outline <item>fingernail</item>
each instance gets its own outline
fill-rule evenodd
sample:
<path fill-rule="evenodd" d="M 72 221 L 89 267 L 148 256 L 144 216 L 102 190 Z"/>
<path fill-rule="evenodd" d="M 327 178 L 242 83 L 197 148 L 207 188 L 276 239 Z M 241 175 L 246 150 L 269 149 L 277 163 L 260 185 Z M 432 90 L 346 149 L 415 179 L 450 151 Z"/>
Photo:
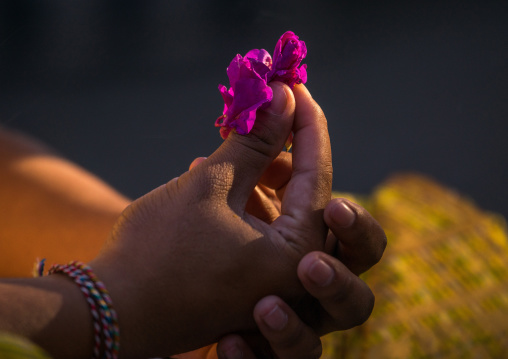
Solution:
<path fill-rule="evenodd" d="M 352 226 L 356 219 L 356 214 L 349 205 L 345 202 L 339 202 L 335 207 L 333 211 L 334 212 L 333 221 L 339 226 L 343 228 L 348 228 Z"/>
<path fill-rule="evenodd" d="M 288 315 L 277 305 L 275 305 L 272 310 L 262 317 L 263 320 L 267 326 L 274 330 L 280 331 L 281 330 L 285 327 L 288 321 Z"/>
<path fill-rule="evenodd" d="M 331 283 L 334 277 L 334 271 L 327 263 L 320 259 L 318 259 L 313 263 L 309 269 L 308 274 L 309 278 L 317 285 L 321 287 L 325 287 Z"/>
<path fill-rule="evenodd" d="M 294 91 L 294 88 L 298 88 L 301 91 L 305 92 L 307 96 L 310 96 L 308 97 L 312 98 L 312 95 L 308 89 L 304 84 L 297 84 L 293 89 Z"/>
<path fill-rule="evenodd" d="M 243 357 L 243 353 L 239 347 L 235 344 L 223 349 L 221 352 L 221 359 L 242 359 Z"/>
<path fill-rule="evenodd" d="M 199 157 L 195 159 L 194 159 L 190 165 L 189 168 L 189 170 L 191 170 L 195 167 L 199 165 L 199 164 L 203 162 L 208 158 L 206 157 Z"/>
<path fill-rule="evenodd" d="M 271 85 L 273 93 L 273 98 L 269 105 L 264 111 L 273 115 L 279 115 L 283 114 L 286 108 L 287 104 L 287 96 L 285 88 L 282 84 L 275 83 Z"/>

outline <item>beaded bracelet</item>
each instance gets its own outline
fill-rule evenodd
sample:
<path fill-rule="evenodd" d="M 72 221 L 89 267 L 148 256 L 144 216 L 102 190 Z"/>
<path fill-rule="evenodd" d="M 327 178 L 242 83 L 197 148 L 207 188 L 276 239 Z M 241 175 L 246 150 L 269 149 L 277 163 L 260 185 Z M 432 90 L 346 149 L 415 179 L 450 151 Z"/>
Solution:
<path fill-rule="evenodd" d="M 49 270 L 48 275 L 58 273 L 62 273 L 73 279 L 84 295 L 89 305 L 91 314 L 93 319 L 94 339 L 93 358 L 100 358 L 103 352 L 102 358 L 114 359 L 118 358 L 119 344 L 119 330 L 117 316 L 114 310 L 110 296 L 104 285 L 96 276 L 90 267 L 79 261 L 73 261 L 66 265 L 53 265 Z M 44 264 L 42 260 L 37 271 L 39 275 L 42 275 Z"/>

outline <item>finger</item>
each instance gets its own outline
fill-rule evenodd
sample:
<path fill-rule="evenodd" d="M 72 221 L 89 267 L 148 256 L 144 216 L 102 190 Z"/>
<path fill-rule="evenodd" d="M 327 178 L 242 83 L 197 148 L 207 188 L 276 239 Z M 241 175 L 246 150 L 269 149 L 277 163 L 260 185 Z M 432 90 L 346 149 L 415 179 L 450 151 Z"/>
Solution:
<path fill-rule="evenodd" d="M 268 296 L 259 301 L 256 305 L 254 311 L 254 318 L 259 328 L 265 339 L 269 342 L 271 349 L 278 359 L 299 358 L 320 358 L 322 350 L 320 338 L 311 328 L 304 324 L 291 308 L 283 301 L 279 297 L 273 296 Z"/>
<path fill-rule="evenodd" d="M 189 169 L 190 170 L 191 170 L 201 163 L 205 161 L 208 158 L 206 157 L 199 157 L 195 159 L 194 159 L 192 163 L 190 164 Z"/>
<path fill-rule="evenodd" d="M 332 331 L 349 329 L 365 322 L 371 314 L 374 304 L 374 295 L 368 286 L 358 277 L 350 271 L 337 259 L 322 252 L 311 252 L 302 258 L 298 266 L 297 272 L 300 280 L 305 289 L 315 298 L 320 302 L 323 311 L 321 316 L 322 320 L 320 324 L 322 332 L 319 334 L 324 334 Z"/>
<path fill-rule="evenodd" d="M 291 178 L 292 172 L 292 154 L 288 152 L 281 152 L 277 158 L 273 161 L 265 172 L 260 179 L 259 183 L 275 191 L 275 193 L 279 201 L 283 201 L 282 200 L 287 184 Z"/>
<path fill-rule="evenodd" d="M 272 189 L 276 190 L 286 185 L 291 178 L 292 170 L 292 154 L 289 152 L 281 152 L 272 162 L 267 169 L 260 178 L 259 183 L 260 183 Z"/>
<path fill-rule="evenodd" d="M 327 248 L 335 255 L 354 273 L 358 275 L 364 272 L 370 268 L 380 260 L 387 245 L 387 238 L 380 224 L 361 206 L 343 198 L 335 198 L 330 201 L 325 209 L 324 218 L 331 231 L 328 241 Z M 335 250 L 329 248 L 335 243 Z"/>
<path fill-rule="evenodd" d="M 271 348 L 269 342 L 258 332 L 247 333 L 241 336 L 236 334 L 231 334 L 221 338 L 217 344 L 217 356 L 220 358 L 225 357 L 230 358 L 234 358 L 241 352 L 241 359 L 257 359 L 261 358 L 266 359 L 275 359 L 276 357 Z M 237 348 L 230 348 L 235 347 Z"/>
<path fill-rule="evenodd" d="M 254 189 L 252 193 L 247 202 L 245 210 L 249 214 L 261 220 L 266 223 L 270 224 L 277 218 L 280 216 L 280 202 L 276 196 L 275 191 L 266 187 L 259 183 Z"/>
<path fill-rule="evenodd" d="M 295 223 L 314 229 L 322 227 L 323 235 L 327 232 L 322 217 L 324 209 L 331 196 L 332 170 L 331 151 L 326 119 L 320 108 L 303 85 L 298 85 L 293 88 L 296 104 L 295 113 L 292 164 L 292 176 L 286 188 L 282 205 L 282 214 L 286 214 L 295 219 Z M 283 220 L 282 227 L 286 226 L 292 222 Z"/>
<path fill-rule="evenodd" d="M 241 336 L 232 334 L 233 335 L 228 335 L 220 339 L 217 345 L 217 355 L 219 359 L 256 359 L 255 355 L 245 340 Z"/>
<path fill-rule="evenodd" d="M 256 114 L 256 122 L 250 133 L 246 135 L 241 135 L 231 132 L 227 139 L 206 161 L 206 166 L 199 166 L 189 173 L 196 180 L 206 183 L 203 193 L 196 193 L 197 197 L 213 194 L 214 197 L 226 201 L 235 212 L 243 214 L 247 200 L 262 174 L 281 151 L 293 125 L 294 111 L 295 104 L 293 94 L 289 87 L 279 82 L 270 83 L 273 91 L 273 97 L 270 107 L 264 110 L 258 110 Z"/>

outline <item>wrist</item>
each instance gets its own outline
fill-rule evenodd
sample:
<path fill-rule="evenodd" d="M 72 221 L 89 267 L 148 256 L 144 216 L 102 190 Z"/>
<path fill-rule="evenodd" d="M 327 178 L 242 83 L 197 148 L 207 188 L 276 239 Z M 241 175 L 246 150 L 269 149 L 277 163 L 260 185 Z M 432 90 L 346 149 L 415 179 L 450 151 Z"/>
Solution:
<path fill-rule="evenodd" d="M 54 357 L 77 357 L 89 358 L 92 356 L 93 344 L 93 323 L 91 314 L 86 300 L 78 286 L 71 279 L 64 275 L 58 274 L 40 278 L 48 283 L 47 285 L 50 290 L 58 293 L 60 299 L 58 311 L 54 317 L 52 322 L 48 323 L 48 328 L 34 338 L 34 342 L 42 341 L 47 344 L 49 353 L 58 353 L 62 350 L 62 354 L 54 355 Z"/>
<path fill-rule="evenodd" d="M 140 273 L 136 271 L 131 271 L 132 267 L 125 268 L 117 264 L 123 261 L 103 261 L 99 258 L 89 263 L 95 274 L 105 286 L 107 288 L 117 314 L 119 326 L 122 338 L 119 355 L 121 357 L 150 357 L 149 353 L 146 353 L 146 349 L 151 347 L 149 340 L 151 336 L 149 331 L 146 327 L 146 323 L 155 324 L 147 316 L 147 311 L 144 307 L 151 306 L 144 298 L 147 289 L 142 287 L 148 286 L 149 281 L 142 279 Z M 169 338 L 172 333 L 167 333 Z M 110 263 L 116 263 L 114 266 Z"/>
<path fill-rule="evenodd" d="M 90 358 L 92 354 L 93 336 L 92 318 L 86 302 L 79 288 L 70 280 L 64 276 L 58 275 L 39 278 L 1 280 L 0 289 L 5 296 L 0 299 L 0 330 L 10 332 L 27 338 L 44 349 L 55 358 Z"/>
<path fill-rule="evenodd" d="M 118 355 L 120 340 L 119 330 L 116 311 L 115 311 L 109 294 L 103 283 L 97 277 L 91 268 L 87 265 L 79 261 L 73 261 L 64 265 L 53 265 L 49 271 L 49 275 L 61 273 L 72 279 L 79 288 L 84 296 L 88 304 L 90 312 L 93 318 L 94 343 L 93 348 L 93 358 L 108 357 L 106 358 L 116 359 Z"/>
<path fill-rule="evenodd" d="M 100 256 L 89 264 L 96 274 L 108 289 L 116 311 L 122 339 L 120 350 L 120 357 L 151 357 L 171 355 L 199 348 L 217 341 L 219 337 L 210 335 L 219 331 L 212 328 L 216 323 L 205 324 L 207 319 L 203 316 L 210 316 L 210 307 L 206 308 L 206 298 L 202 298 L 197 291 L 188 290 L 193 285 L 188 283 L 182 286 L 180 274 L 173 268 L 167 267 L 160 271 L 175 273 L 170 280 L 162 281 L 160 273 L 153 273 L 138 263 L 134 259 L 130 261 L 114 259 L 108 256 Z"/>

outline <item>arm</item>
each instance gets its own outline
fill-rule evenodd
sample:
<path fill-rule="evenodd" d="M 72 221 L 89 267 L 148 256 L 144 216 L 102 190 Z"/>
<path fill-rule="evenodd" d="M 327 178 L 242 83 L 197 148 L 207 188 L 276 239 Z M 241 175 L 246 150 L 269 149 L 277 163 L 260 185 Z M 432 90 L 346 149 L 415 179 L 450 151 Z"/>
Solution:
<path fill-rule="evenodd" d="M 98 276 L 107 286 L 118 314 L 122 338 L 121 355 L 125 357 L 163 355 L 185 351 L 211 343 L 227 332 L 256 330 L 251 311 L 258 299 L 274 291 L 285 298 L 297 298 L 304 293 L 294 273 L 298 259 L 308 250 L 321 247 L 327 232 L 321 215 L 303 215 L 305 211 L 323 209 L 330 194 L 330 172 L 314 178 L 329 185 L 319 186 L 320 194 L 314 194 L 302 204 L 299 215 L 308 219 L 303 221 L 289 221 L 288 225 L 277 224 L 277 228 L 262 223 L 245 212 L 245 205 L 260 176 L 279 152 L 292 128 L 295 115 L 295 102 L 292 92 L 286 86 L 276 85 L 274 100 L 270 109 L 259 114 L 257 125 L 249 136 L 231 136 L 204 164 L 135 201 L 125 210 L 115 226 L 110 240 L 99 256 L 90 263 Z M 0 329 L 24 335 L 51 351 L 54 356 L 65 356 L 64 348 L 52 346 L 52 334 L 67 330 L 63 337 L 71 343 L 78 338 L 91 338 L 82 334 L 81 316 L 65 315 L 70 312 L 85 313 L 86 304 L 75 296 L 79 291 L 68 286 L 67 282 L 44 279 L 7 280 L 3 294 L 11 298 L 4 300 L 2 310 L 6 314 L 0 325 Z M 42 315 L 37 300 L 52 303 Z M 329 146 L 317 144 L 317 149 L 329 157 Z M 19 302 L 26 309 L 13 316 Z M 301 115 L 299 122 L 311 120 Z M 321 120 L 319 131 L 326 131 Z M 42 292 L 34 292 L 33 287 L 42 288 Z M 86 345 L 76 341 L 77 349 Z M 295 244 L 287 247 L 286 240 L 290 240 Z M 26 323 L 19 327 L 15 322 Z"/>
<path fill-rule="evenodd" d="M 81 168 L 57 155 L 53 150 L 31 138 L 11 130 L 0 128 L 0 211 L 0 253 L 7 253 L 0 262 L 0 277 L 28 277 L 37 257 L 41 258 L 46 257 L 49 263 L 66 262 L 72 257 L 87 261 L 96 256 L 109 234 L 114 223 L 129 201 L 102 181 Z"/>
<path fill-rule="evenodd" d="M 380 260 L 387 242 L 384 232 L 375 219 L 361 206 L 341 198 L 336 198 L 331 200 L 325 209 L 324 217 L 330 229 L 329 241 L 334 244 L 338 244 L 330 254 L 322 252 L 313 252 L 304 256 L 298 265 L 298 276 L 308 292 L 321 304 L 320 318 L 328 323 L 328 331 L 345 330 L 360 324 L 367 319 L 372 308 L 373 298 L 371 292 L 357 276 L 368 269 Z M 294 310 L 278 297 L 270 295 L 260 300 L 254 309 L 253 314 L 261 334 L 257 336 L 242 336 L 235 333 L 222 337 L 217 346 L 213 346 L 177 356 L 182 359 L 210 359 L 218 357 L 222 359 L 251 359 L 269 357 L 285 359 L 320 357 L 321 349 L 320 335 L 325 334 L 303 321 Z M 276 180 L 291 172 L 290 154 L 282 153 L 265 174 L 272 180 Z M 251 208 L 259 215 L 273 213 L 276 207 L 269 209 L 272 196 L 267 191 L 267 187 L 260 188 L 250 199 L 257 201 L 263 197 L 263 203 L 251 203 Z M 330 271 L 319 266 L 313 267 L 315 262 L 325 262 Z M 194 161 L 191 167 L 205 159 L 201 158 Z M 337 257 L 346 262 L 342 264 Z"/>
<path fill-rule="evenodd" d="M 0 280 L 0 332 L 10 332 L 30 339 L 39 344 L 56 358 L 90 358 L 92 354 L 93 342 L 93 333 L 92 320 L 88 306 L 79 288 L 69 279 L 60 275 L 55 275 L 47 277 L 24 279 L 6 279 Z"/>
<path fill-rule="evenodd" d="M 298 276 L 305 288 L 321 304 L 317 315 L 327 329 L 311 326 L 308 321 L 303 321 L 299 315 L 279 297 L 269 295 L 258 302 L 253 313 L 254 317 L 263 337 L 251 338 L 238 335 L 229 335 L 222 338 L 216 349 L 218 357 L 224 359 L 239 359 L 239 352 L 243 353 L 241 359 L 254 359 L 258 357 L 276 357 L 281 359 L 308 358 L 319 358 L 322 350 L 320 336 L 328 332 L 348 329 L 361 324 L 368 318 L 372 309 L 374 298 L 370 290 L 357 276 L 368 269 L 380 260 L 387 242 L 384 232 L 375 219 L 360 206 L 344 199 L 333 199 L 326 208 L 324 217 L 331 230 L 330 236 L 341 244 L 337 247 L 342 247 L 342 254 L 337 251 L 328 254 L 321 252 L 312 252 L 303 257 L 298 266 Z M 347 266 L 335 257 L 347 258 Z M 343 207 L 344 202 L 352 210 L 353 214 Z M 315 263 L 326 263 L 324 266 Z M 188 358 L 201 358 L 191 356 Z"/>
<path fill-rule="evenodd" d="M 374 299 L 370 290 L 357 276 L 367 270 L 379 261 L 387 244 L 386 236 L 378 222 L 362 207 L 345 199 L 336 198 L 330 201 L 325 209 L 324 218 L 330 230 L 324 252 L 312 252 L 303 257 L 298 267 L 298 276 L 307 291 L 318 301 L 319 305 L 311 321 L 305 313 L 297 313 L 277 296 L 270 296 L 263 299 L 258 303 L 254 311 L 254 318 L 264 338 L 250 336 L 243 338 L 238 335 L 228 335 L 220 340 L 217 349 L 220 358 L 237 358 L 237 353 L 242 352 L 244 359 L 255 358 L 254 353 L 263 353 L 260 357 L 270 357 L 269 352 L 273 352 L 278 358 L 319 357 L 321 350 L 319 336 L 331 331 L 348 329 L 364 322 L 370 314 Z M 258 186 L 250 197 L 246 208 L 253 214 L 269 223 L 280 215 L 280 204 L 288 183 L 292 175 L 292 155 L 283 151 L 274 161 L 263 175 Z M 216 347 L 208 350 L 185 354 L 180 358 L 214 358 Z M 263 317 L 275 309 L 284 311 L 283 315 L 270 315 L 274 329 L 265 323 Z M 191 165 L 191 169 L 206 159 L 198 158 Z M 284 319 L 281 323 L 276 319 Z"/>
<path fill-rule="evenodd" d="M 273 293 L 290 303 L 307 296 L 295 274 L 298 263 L 307 252 L 324 249 L 326 230 L 323 221 L 323 210 L 330 197 L 331 163 L 324 117 L 317 106 L 298 95 L 302 104 L 295 115 L 291 92 L 286 92 L 286 105 L 280 111 L 260 114 L 260 124 L 252 136 L 232 137 L 204 164 L 146 195 L 129 207 L 115 227 L 112 239 L 101 255 L 91 264 L 109 288 L 118 312 L 123 341 L 123 356 L 175 353 L 212 342 L 227 332 L 256 332 L 250 312 L 258 299 Z M 288 183 L 281 209 L 284 214 L 268 224 L 246 214 L 245 210 L 248 199 L 258 180 L 281 148 L 291 128 L 292 116 L 295 116 L 295 155 L 295 174 Z M 63 300 L 70 295 L 65 290 L 57 297 L 72 306 L 48 306 L 52 311 L 43 314 L 41 324 L 32 323 L 36 327 L 20 328 L 11 322 L 21 318 L 10 316 L 10 322 L 0 323 L 0 327 L 25 335 L 47 348 L 51 348 L 51 338 L 47 338 L 51 323 L 66 327 L 79 325 L 76 317 L 72 316 L 63 324 L 61 320 L 67 310 L 82 312 L 76 305 L 86 306 L 82 300 Z M 8 288 L 32 303 L 34 294 L 29 288 L 44 286 L 40 280 L 21 280 L 14 289 Z M 22 314 L 24 323 L 31 323 L 30 318 L 38 311 L 25 310 Z M 49 288 L 43 298 L 59 290 Z M 14 304 L 6 300 L 4 311 Z M 57 347 L 54 355 L 62 354 Z M 188 300 L 198 298 L 197 303 Z"/>

